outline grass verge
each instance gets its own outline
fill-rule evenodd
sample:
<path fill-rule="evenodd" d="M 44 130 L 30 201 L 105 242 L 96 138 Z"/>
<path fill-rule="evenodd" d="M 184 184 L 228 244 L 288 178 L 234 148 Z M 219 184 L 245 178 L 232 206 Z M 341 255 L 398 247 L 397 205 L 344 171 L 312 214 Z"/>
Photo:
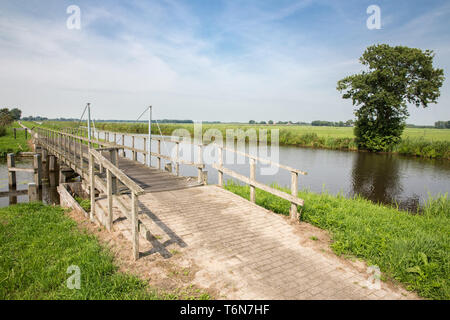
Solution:
<path fill-rule="evenodd" d="M 6 135 L 0 137 L 0 157 L 5 157 L 9 153 L 13 153 L 18 154 L 16 153 L 22 152 L 29 151 L 29 147 L 25 138 L 25 134 L 24 130 L 16 130 L 16 140 L 14 137 L 13 128 L 20 128 L 20 124 L 19 126 L 15 121 L 12 126 L 8 126 L 6 129 Z M 31 138 L 29 131 L 28 133 L 27 138 Z"/>
<path fill-rule="evenodd" d="M 99 244 L 98 240 L 93 236 L 79 231 L 75 222 L 64 215 L 63 209 L 44 205 L 40 203 L 21 204 L 0 209 L 0 299 L 151 299 L 172 299 L 177 297 L 169 294 L 161 295 L 137 277 L 119 272 L 117 267 L 114 263 L 112 254 Z M 67 288 L 67 279 L 72 275 L 66 273 L 70 265 L 75 265 L 79 267 L 81 272 L 81 286 L 80 290 Z"/>
<path fill-rule="evenodd" d="M 450 299 L 450 202 L 447 195 L 429 199 L 423 209 L 423 213 L 415 214 L 376 204 L 360 197 L 346 198 L 340 195 L 317 194 L 302 190 L 297 196 L 305 200 L 301 219 L 329 232 L 332 238 L 331 248 L 337 255 L 347 254 L 363 259 L 370 265 L 377 265 L 387 278 L 393 279 L 403 283 L 407 289 L 416 291 L 420 296 L 431 299 Z M 274 212 L 289 215 L 290 203 L 264 191 L 256 189 L 256 203 Z M 228 181 L 225 188 L 232 192 L 249 200 L 249 187 L 236 184 L 232 181 Z M 289 192 L 289 190 L 275 186 L 280 189 Z"/>

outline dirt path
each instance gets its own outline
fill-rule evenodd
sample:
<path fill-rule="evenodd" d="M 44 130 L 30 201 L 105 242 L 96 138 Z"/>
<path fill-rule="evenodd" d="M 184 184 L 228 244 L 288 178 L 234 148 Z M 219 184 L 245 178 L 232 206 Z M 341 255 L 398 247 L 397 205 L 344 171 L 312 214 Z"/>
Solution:
<path fill-rule="evenodd" d="M 365 264 L 338 257 L 330 251 L 328 233 L 305 223 L 293 224 L 286 218 L 271 212 L 216 186 L 206 186 L 181 190 L 145 194 L 139 198 L 141 215 L 145 215 L 146 226 L 153 232 L 147 236 L 151 242 L 141 239 L 142 258 L 136 262 L 131 260 L 131 236 L 128 221 L 122 217 L 115 220 L 113 233 L 94 228 L 101 240 L 106 241 L 115 253 L 123 270 L 133 272 L 148 280 L 150 285 L 168 290 L 181 289 L 192 295 L 208 292 L 215 299 L 417 299 L 416 295 L 389 283 L 381 282 L 379 287 L 373 285 Z M 120 215 L 119 210 L 115 210 L 115 218 Z M 81 214 L 77 220 L 85 221 Z"/>

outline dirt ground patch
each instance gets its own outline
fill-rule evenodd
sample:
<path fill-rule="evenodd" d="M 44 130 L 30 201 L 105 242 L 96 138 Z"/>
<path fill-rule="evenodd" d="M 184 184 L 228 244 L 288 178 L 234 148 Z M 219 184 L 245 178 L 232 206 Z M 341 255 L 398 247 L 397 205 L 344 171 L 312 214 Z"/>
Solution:
<path fill-rule="evenodd" d="M 147 281 L 150 286 L 155 289 L 162 295 L 170 299 L 203 299 L 214 298 L 217 292 L 196 286 L 192 282 L 193 277 L 198 270 L 197 266 L 172 249 L 172 257 L 169 259 L 164 259 L 160 255 L 156 254 L 141 257 L 138 261 L 134 261 L 132 254 L 132 243 L 122 233 L 118 228 L 110 232 L 94 223 L 90 222 L 82 213 L 72 210 L 66 214 L 77 223 L 80 230 L 85 231 L 96 236 L 103 245 L 104 245 L 113 253 L 116 263 L 119 267 L 119 271 L 132 274 L 137 276 L 143 280 Z"/>

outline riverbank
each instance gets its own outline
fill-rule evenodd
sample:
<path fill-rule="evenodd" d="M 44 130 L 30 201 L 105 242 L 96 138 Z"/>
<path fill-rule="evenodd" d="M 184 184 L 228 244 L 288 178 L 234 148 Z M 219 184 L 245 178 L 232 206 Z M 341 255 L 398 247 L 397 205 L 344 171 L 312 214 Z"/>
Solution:
<path fill-rule="evenodd" d="M 240 129 L 244 131 L 251 129 L 257 130 L 262 129 L 268 130 L 268 142 L 270 142 L 270 129 L 279 129 L 279 145 L 319 148 L 337 150 L 343 150 L 358 151 L 353 132 L 353 128 L 347 127 L 329 127 L 307 126 L 285 125 L 258 125 L 236 124 L 203 124 L 202 127 L 203 132 L 209 129 L 218 129 L 225 138 L 227 129 Z M 390 153 L 427 158 L 444 159 L 450 160 L 450 129 L 430 129 L 406 128 L 403 133 L 401 142 L 390 151 Z M 117 132 L 140 133 L 147 133 L 148 129 L 148 125 L 144 123 L 99 122 L 95 124 L 97 129 Z M 171 135 L 175 129 L 186 129 L 193 137 L 194 131 L 194 124 L 159 124 L 159 128 L 155 124 L 152 128 L 152 134 L 160 135 L 159 129 L 160 127 L 162 135 Z M 52 128 L 73 127 L 78 126 L 78 122 L 66 122 L 48 121 L 43 123 L 43 126 Z"/>
<path fill-rule="evenodd" d="M 48 206 L 38 203 L 30 203 L 11 206 L 0 209 L 0 277 L 1 281 L 0 292 L 0 299 L 79 299 L 83 300 L 102 299 L 171 299 L 184 298 L 177 293 L 161 292 L 149 286 L 146 282 L 131 274 L 120 272 L 111 252 L 96 237 L 84 230 L 79 229 L 76 222 L 64 214 L 64 210 L 60 207 Z M 69 289 L 66 284 L 73 271 L 67 273 L 69 266 L 78 266 L 80 270 L 81 281 L 79 289 Z M 205 298 L 201 297 L 186 297 L 187 298 Z"/>
<path fill-rule="evenodd" d="M 349 199 L 339 195 L 317 194 L 305 191 L 300 191 L 298 196 L 306 201 L 301 213 L 301 219 L 329 232 L 333 242 L 331 246 L 335 254 L 364 259 L 370 265 L 377 265 L 383 273 L 383 277 L 403 283 L 407 289 L 415 291 L 424 298 L 435 299 L 450 299 L 450 200 L 445 196 L 428 200 L 421 214 L 415 214 L 382 205 L 378 205 L 359 197 Z M 261 190 L 256 189 L 256 204 L 277 213 L 288 215 L 290 206 L 289 202 Z M 228 180 L 225 188 L 232 192 L 249 200 L 249 186 L 241 186 Z"/>
<path fill-rule="evenodd" d="M 25 138 L 25 134 L 24 130 L 16 130 L 16 139 L 14 139 L 14 133 L 13 128 L 22 128 L 17 122 L 13 122 L 12 126 L 8 126 L 6 129 L 6 133 L 4 136 L 0 136 L 0 157 L 6 157 L 7 153 L 12 153 L 16 154 L 20 152 L 25 152 L 30 151 L 27 141 L 32 137 L 29 131 L 27 135 L 27 139 Z"/>

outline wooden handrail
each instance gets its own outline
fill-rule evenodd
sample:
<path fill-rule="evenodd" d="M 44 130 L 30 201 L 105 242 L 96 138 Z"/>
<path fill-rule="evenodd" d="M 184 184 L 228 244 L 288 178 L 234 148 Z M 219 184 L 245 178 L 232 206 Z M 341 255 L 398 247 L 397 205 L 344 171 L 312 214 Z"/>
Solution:
<path fill-rule="evenodd" d="M 99 152 L 95 149 L 91 149 L 90 148 L 89 153 L 95 157 L 104 168 L 108 170 L 128 188 L 134 193 L 137 195 L 145 194 L 144 189 L 143 189 L 126 175 L 123 171 L 118 168 L 113 164 Z"/>
<path fill-rule="evenodd" d="M 284 169 L 291 172 L 295 172 L 302 175 L 307 175 L 307 172 L 302 171 L 291 167 L 290 166 L 279 164 L 281 163 L 274 162 L 268 159 L 260 158 L 256 156 L 237 150 L 224 147 L 217 144 L 214 144 L 218 147 L 223 149 L 224 150 L 238 154 L 242 155 L 250 159 L 253 159 L 259 162 L 260 162 L 276 166 L 282 169 Z"/>
<path fill-rule="evenodd" d="M 260 189 L 275 195 L 297 205 L 303 206 L 305 201 L 293 195 L 291 195 L 280 190 L 271 187 L 245 176 L 237 173 L 230 169 L 225 168 L 216 164 L 213 164 L 213 168 L 221 171 L 225 174 L 237 179 L 249 185 Z"/>

